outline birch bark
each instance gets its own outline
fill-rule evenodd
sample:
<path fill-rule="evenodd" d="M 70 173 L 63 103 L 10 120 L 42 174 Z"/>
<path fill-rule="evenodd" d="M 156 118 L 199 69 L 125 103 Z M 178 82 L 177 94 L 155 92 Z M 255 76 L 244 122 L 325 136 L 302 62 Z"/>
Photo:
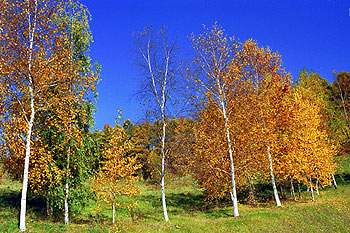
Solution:
<path fill-rule="evenodd" d="M 293 180 L 291 179 L 290 178 L 291 191 L 292 197 L 295 202 L 296 200 L 294 188 Z"/>
<path fill-rule="evenodd" d="M 113 218 L 113 224 L 115 224 L 115 206 L 114 202 L 112 208 L 113 214 L 112 212 Z"/>
<path fill-rule="evenodd" d="M 64 204 L 65 208 L 65 225 L 69 225 L 69 206 L 68 202 L 69 196 L 69 176 L 70 158 L 70 145 L 68 149 L 67 160 L 67 171 L 66 180 L 66 184 L 65 189 L 66 187 L 65 194 Z"/>
<path fill-rule="evenodd" d="M 311 176 L 309 179 L 310 179 L 310 187 L 311 193 L 312 201 L 315 201 L 313 189 Z"/>
<path fill-rule="evenodd" d="M 26 200 L 27 196 L 28 178 L 29 166 L 31 146 L 31 138 L 33 126 L 35 118 L 35 114 L 34 91 L 34 84 L 32 74 L 31 75 L 32 65 L 33 48 L 34 40 L 34 34 L 36 29 L 36 25 L 37 1 L 35 1 L 35 10 L 34 17 L 33 26 L 31 26 L 31 21 L 30 10 L 28 10 L 27 16 L 28 14 L 29 44 L 28 69 L 28 75 L 29 87 L 28 87 L 30 99 L 30 111 L 31 109 L 30 119 L 28 123 L 28 128 L 26 138 L 26 143 L 25 160 L 23 176 L 23 182 L 21 198 L 20 223 L 20 231 L 26 231 Z M 29 4 L 29 0 L 28 1 L 28 8 L 30 3 Z"/>
<path fill-rule="evenodd" d="M 270 175 L 273 188 L 274 195 L 276 203 L 277 206 L 281 206 L 281 203 L 279 198 L 277 189 L 275 181 L 275 179 L 273 171 L 272 157 L 271 156 L 270 147 L 271 146 L 267 145 L 267 149 L 269 162 Z"/>
<path fill-rule="evenodd" d="M 316 187 L 315 185 L 317 195 L 320 195 L 319 190 L 319 181 L 317 178 L 316 183 Z"/>
<path fill-rule="evenodd" d="M 165 164 L 166 154 L 165 150 L 166 128 L 166 120 L 165 109 L 167 100 L 169 97 L 166 92 L 168 87 L 167 87 L 169 75 L 170 58 L 174 45 L 170 49 L 166 43 L 164 32 L 164 27 L 161 31 L 162 41 L 162 50 L 164 61 L 164 66 L 158 67 L 157 62 L 155 56 L 152 56 L 151 53 L 156 53 L 156 51 L 151 51 L 151 45 L 154 41 L 151 40 L 150 32 L 151 32 L 149 27 L 145 32 L 140 34 L 142 36 L 147 36 L 146 48 L 143 50 L 141 44 L 138 39 L 138 48 L 142 57 L 146 63 L 146 68 L 151 76 L 148 84 L 152 87 L 151 91 L 159 108 L 161 115 L 161 119 L 163 123 L 161 139 L 161 173 L 160 171 L 161 179 L 160 183 L 161 189 L 162 204 L 164 219 L 166 222 L 169 221 L 166 204 L 165 191 Z M 153 70 L 153 66 L 155 67 Z"/>
<path fill-rule="evenodd" d="M 338 189 L 337 184 L 335 179 L 334 174 L 332 174 L 332 178 L 335 189 Z"/>
<path fill-rule="evenodd" d="M 342 103 L 344 114 L 345 119 L 347 123 L 348 128 L 350 129 L 350 123 L 348 117 L 347 111 L 345 107 L 345 98 L 344 98 L 342 90 L 340 85 L 338 81 L 336 79 L 337 85 L 338 83 L 338 88 L 339 90 Z"/>
<path fill-rule="evenodd" d="M 161 166 L 162 164 L 161 173 L 161 183 L 162 201 L 163 210 L 164 220 L 167 222 L 169 220 L 167 211 L 165 193 L 165 179 L 164 181 L 165 175 L 165 144 L 166 126 L 165 118 L 163 115 L 163 129 L 162 140 L 162 144 L 161 151 L 162 157 Z"/>
<path fill-rule="evenodd" d="M 221 102 L 222 110 L 225 123 L 226 135 L 229 153 L 230 161 L 230 165 L 231 171 L 230 176 L 231 174 L 231 180 L 232 196 L 233 208 L 234 216 L 237 217 L 239 216 L 238 207 L 237 196 L 236 192 L 235 177 L 234 170 L 233 155 L 231 142 L 230 137 L 230 132 L 228 123 L 228 119 L 227 117 L 225 104 L 223 99 L 222 97 Z"/>

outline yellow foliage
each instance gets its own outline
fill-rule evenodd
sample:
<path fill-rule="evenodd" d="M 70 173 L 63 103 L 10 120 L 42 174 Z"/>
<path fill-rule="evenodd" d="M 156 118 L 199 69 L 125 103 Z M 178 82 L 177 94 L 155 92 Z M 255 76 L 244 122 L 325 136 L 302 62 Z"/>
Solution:
<path fill-rule="evenodd" d="M 122 196 L 127 197 L 131 197 L 140 193 L 139 188 L 135 185 L 135 181 L 139 178 L 136 175 L 137 170 L 142 167 L 136 163 L 137 160 L 137 156 L 130 156 L 130 153 L 134 146 L 132 141 L 128 137 L 124 129 L 122 128 L 116 127 L 112 135 L 111 139 L 105 147 L 103 155 L 104 160 L 102 163 L 102 168 L 92 182 L 92 190 L 95 191 L 99 200 L 105 202 L 111 206 L 127 209 L 131 208 L 136 204 L 131 198 L 127 203 L 126 201 L 122 202 L 120 198 Z"/>

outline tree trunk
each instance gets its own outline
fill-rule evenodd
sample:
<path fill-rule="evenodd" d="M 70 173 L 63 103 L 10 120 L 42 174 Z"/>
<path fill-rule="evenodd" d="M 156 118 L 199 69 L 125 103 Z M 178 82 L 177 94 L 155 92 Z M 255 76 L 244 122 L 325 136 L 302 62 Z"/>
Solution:
<path fill-rule="evenodd" d="M 296 201 L 295 193 L 294 188 L 294 186 L 292 178 L 290 179 L 291 191 L 291 195 L 294 201 Z"/>
<path fill-rule="evenodd" d="M 298 180 L 298 189 L 299 195 L 299 199 L 301 199 L 301 195 L 300 182 Z"/>
<path fill-rule="evenodd" d="M 32 96 L 33 90 L 31 86 L 28 88 L 30 89 L 31 97 L 31 114 L 27 132 L 26 141 L 25 162 L 24 166 L 23 181 L 22 194 L 21 201 L 20 222 L 20 230 L 25 232 L 26 228 L 25 222 L 26 214 L 26 199 L 27 195 L 28 179 L 29 165 L 31 146 L 31 137 L 34 120 L 35 115 L 34 104 L 34 99 L 33 94 Z"/>
<path fill-rule="evenodd" d="M 115 207 L 114 202 L 112 208 L 113 214 L 112 212 L 113 220 L 112 219 L 113 223 L 114 225 L 115 223 Z"/>
<path fill-rule="evenodd" d="M 317 178 L 316 183 L 316 187 L 315 185 L 317 195 L 320 195 L 319 190 L 319 184 L 318 186 L 319 181 Z"/>
<path fill-rule="evenodd" d="M 253 184 L 250 176 L 248 172 L 247 173 L 247 178 L 250 185 L 249 184 L 250 191 L 250 195 L 252 204 L 256 205 L 254 204 L 256 204 L 255 193 L 255 188 Z"/>
<path fill-rule="evenodd" d="M 307 193 L 309 191 L 309 187 L 307 183 L 306 185 L 307 189 Z"/>
<path fill-rule="evenodd" d="M 282 200 L 284 197 L 283 192 L 283 188 L 281 183 L 280 185 L 280 190 Z"/>
<path fill-rule="evenodd" d="M 268 154 L 269 164 L 271 180 L 273 188 L 274 195 L 276 203 L 277 206 L 281 206 L 281 203 L 279 198 L 277 189 L 275 181 L 275 178 L 273 172 L 273 168 L 272 159 L 270 151 L 270 147 L 271 146 L 267 145 L 267 150 Z"/>
<path fill-rule="evenodd" d="M 337 85 L 338 83 L 338 88 L 339 90 L 342 103 L 344 113 L 345 119 L 347 123 L 348 128 L 350 129 L 350 125 L 348 117 L 347 111 L 345 107 L 345 101 L 341 87 L 337 79 L 336 78 Z"/>
<path fill-rule="evenodd" d="M 285 198 L 287 198 L 286 187 L 283 182 L 282 184 L 283 190 L 283 194 Z"/>
<path fill-rule="evenodd" d="M 332 174 L 332 178 L 335 189 L 339 188 L 337 186 L 337 185 L 334 175 L 335 174 Z"/>
<path fill-rule="evenodd" d="M 64 203 L 65 209 L 65 225 L 69 225 L 69 206 L 68 202 L 69 194 L 69 171 L 70 165 L 69 167 L 70 161 L 70 145 L 69 145 L 67 157 L 67 170 L 66 183 L 66 187 Z"/>
<path fill-rule="evenodd" d="M 311 175 L 310 177 L 310 187 L 311 193 L 312 201 L 315 201 L 313 190 L 312 181 Z"/>
<path fill-rule="evenodd" d="M 230 160 L 231 176 L 232 195 L 232 199 L 234 216 L 237 217 L 239 216 L 238 207 L 237 196 L 236 192 L 235 179 L 234 169 L 233 156 L 232 146 L 231 144 L 229 127 L 228 123 L 228 119 L 226 113 L 226 109 L 224 101 L 223 97 L 221 100 L 222 110 L 225 123 L 226 135 L 229 153 Z M 223 94 L 221 93 L 220 93 L 221 95 Z"/>
<path fill-rule="evenodd" d="M 163 211 L 164 219 L 167 222 L 169 220 L 167 211 L 165 195 L 165 184 L 164 180 L 165 172 L 165 143 L 166 129 L 166 125 L 163 109 L 161 109 L 162 111 L 163 128 L 162 141 L 162 145 L 161 149 L 162 159 L 161 181 L 162 200 Z"/>
<path fill-rule="evenodd" d="M 46 199 L 47 216 L 50 217 L 52 217 L 53 213 L 53 208 L 51 200 L 49 196 L 46 198 Z"/>
<path fill-rule="evenodd" d="M 50 201 L 48 197 L 46 200 L 47 216 L 50 216 Z"/>
<path fill-rule="evenodd" d="M 279 198 L 277 189 L 275 181 L 275 179 L 273 171 L 273 165 L 271 153 L 270 148 L 269 142 L 268 140 L 266 141 L 267 145 L 267 151 L 269 163 L 270 175 L 273 188 L 274 196 L 276 203 L 277 206 L 281 206 L 281 203 Z M 261 110 L 260 108 L 262 117 L 264 131 L 266 131 L 266 125 L 264 117 L 262 112 L 262 108 Z"/>
<path fill-rule="evenodd" d="M 23 179 L 23 183 L 21 199 L 20 222 L 20 230 L 25 232 L 26 228 L 26 200 L 27 196 L 28 178 L 29 166 L 31 146 L 31 138 L 32 132 L 35 116 L 34 91 L 34 85 L 33 78 L 31 74 L 32 60 L 33 47 L 34 41 L 34 35 L 36 28 L 36 11 L 34 17 L 33 28 L 31 28 L 30 13 L 27 13 L 29 22 L 29 47 L 28 70 L 29 91 L 30 101 L 30 108 L 31 112 L 30 119 L 28 123 L 28 128 L 26 138 L 25 162 L 24 166 Z M 37 1 L 35 1 L 35 6 L 37 11 Z M 29 0 L 28 3 L 29 5 Z M 28 11 L 29 12 L 29 8 Z"/>

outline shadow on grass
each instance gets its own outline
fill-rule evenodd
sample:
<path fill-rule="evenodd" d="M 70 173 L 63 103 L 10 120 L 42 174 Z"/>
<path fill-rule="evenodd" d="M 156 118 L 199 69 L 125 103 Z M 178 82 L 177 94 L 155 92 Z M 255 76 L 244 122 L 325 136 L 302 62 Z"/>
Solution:
<path fill-rule="evenodd" d="M 11 190 L 9 188 L 7 189 L 1 189 L 0 192 L 0 209 L 4 208 L 19 209 L 20 205 L 20 192 Z"/>
<path fill-rule="evenodd" d="M 19 215 L 20 209 L 20 204 L 21 194 L 20 190 L 16 191 L 9 188 L 4 188 L 0 189 L 0 212 L 6 211 L 10 211 Z M 28 192 L 27 199 L 27 213 L 38 219 L 42 220 L 46 218 L 46 211 L 45 200 L 41 197 L 33 197 L 30 192 Z"/>

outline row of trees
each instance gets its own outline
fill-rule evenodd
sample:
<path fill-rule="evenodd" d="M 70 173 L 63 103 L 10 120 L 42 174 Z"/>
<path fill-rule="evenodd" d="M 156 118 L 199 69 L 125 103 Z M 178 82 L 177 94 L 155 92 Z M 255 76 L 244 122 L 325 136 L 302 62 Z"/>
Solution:
<path fill-rule="evenodd" d="M 329 185 L 336 168 L 335 157 L 341 149 L 345 149 L 348 141 L 348 127 L 344 127 L 344 122 L 348 122 L 346 102 L 347 90 L 347 73 L 338 73 L 333 86 L 317 74 L 306 70 L 300 72 L 298 82 L 292 87 L 291 77 L 282 66 L 281 56 L 268 48 L 260 47 L 253 39 L 242 43 L 234 38 L 228 37 L 218 25 L 214 24 L 211 28 L 204 28 L 204 33 L 190 38 L 196 54 L 191 64 L 186 67 L 187 84 L 191 91 L 189 96 L 192 108 L 193 120 L 190 135 L 174 154 L 170 152 L 172 148 L 169 144 L 167 156 L 162 152 L 162 173 L 161 181 L 164 218 L 168 222 L 164 191 L 164 164 L 172 166 L 174 160 L 191 172 L 205 190 L 209 198 L 222 197 L 230 193 L 232 199 L 234 216 L 238 216 L 237 199 L 237 192 L 249 187 L 253 190 L 253 180 L 261 181 L 265 177 L 269 176 L 277 206 L 281 206 L 276 183 L 276 177 L 279 182 L 290 183 L 293 191 L 293 183 L 304 183 L 313 190 L 314 185 L 318 191 L 319 183 L 324 187 Z M 146 54 L 140 46 L 140 54 L 146 61 L 140 68 L 147 68 L 149 73 L 144 76 L 144 86 L 153 87 L 147 90 L 154 102 L 160 104 L 160 115 L 159 120 L 163 125 L 163 133 L 160 138 L 163 143 L 162 148 L 166 148 L 163 141 L 173 141 L 167 133 L 167 121 L 164 116 L 164 108 L 159 99 L 158 93 L 163 93 L 164 103 L 178 98 L 175 86 L 184 82 L 177 70 L 182 64 L 172 62 L 170 67 L 166 61 L 172 61 L 167 49 L 162 56 L 153 56 L 157 40 L 152 40 L 150 28 L 147 29 L 139 34 L 138 41 L 146 36 Z M 163 52 L 163 48 L 174 48 L 173 44 L 168 45 L 164 39 L 164 28 L 160 33 L 163 39 L 159 51 Z M 172 87 L 166 87 L 167 70 L 172 67 Z M 157 90 L 157 84 L 162 88 Z M 341 114 L 340 109 L 344 110 Z"/>
<path fill-rule="evenodd" d="M 89 132 L 93 124 L 92 116 L 94 109 L 93 99 L 98 79 L 99 65 L 93 65 L 89 56 L 91 37 L 88 9 L 77 1 L 49 0 L 23 0 L 19 1 L 2 1 L 0 8 L 0 111 L 0 145 L 1 159 L 7 172 L 14 178 L 23 181 L 20 221 L 20 230 L 25 231 L 25 218 L 28 184 L 31 192 L 46 198 L 48 215 L 52 215 L 54 208 L 64 210 L 65 224 L 69 224 L 69 212 L 83 207 L 85 202 L 95 193 L 97 198 L 109 204 L 113 210 L 113 223 L 115 207 L 133 209 L 134 201 L 121 201 L 120 196 L 131 196 L 141 193 L 134 182 L 142 178 L 160 181 L 164 220 L 168 221 L 165 193 L 165 174 L 180 175 L 190 173 L 205 190 L 208 199 L 231 195 L 234 216 L 238 216 L 237 195 L 249 187 L 251 196 L 254 200 L 254 183 L 270 180 L 277 206 L 281 205 L 277 189 L 277 183 L 303 184 L 307 184 L 312 189 L 328 185 L 335 171 L 335 155 L 348 149 L 350 127 L 348 118 L 349 102 L 349 73 L 338 73 L 334 85 L 330 84 L 315 73 L 304 70 L 300 73 L 298 83 L 292 87 L 290 76 L 283 68 L 280 55 L 249 40 L 243 43 L 234 38 L 227 37 L 217 23 L 210 28 L 204 28 L 204 34 L 192 35 L 191 40 L 196 55 L 190 65 L 184 65 L 176 55 L 176 45 L 168 40 L 163 27 L 158 35 L 149 27 L 136 35 L 137 60 L 142 72 L 141 90 L 138 94 L 147 105 L 146 111 L 155 117 L 154 123 L 144 122 L 134 126 L 129 120 L 112 128 L 107 125 L 102 131 Z M 193 114 L 189 117 L 174 117 L 174 111 L 179 109 L 185 102 Z M 83 184 L 90 180 L 92 190 Z M 184 89 L 189 93 L 184 100 Z"/>

